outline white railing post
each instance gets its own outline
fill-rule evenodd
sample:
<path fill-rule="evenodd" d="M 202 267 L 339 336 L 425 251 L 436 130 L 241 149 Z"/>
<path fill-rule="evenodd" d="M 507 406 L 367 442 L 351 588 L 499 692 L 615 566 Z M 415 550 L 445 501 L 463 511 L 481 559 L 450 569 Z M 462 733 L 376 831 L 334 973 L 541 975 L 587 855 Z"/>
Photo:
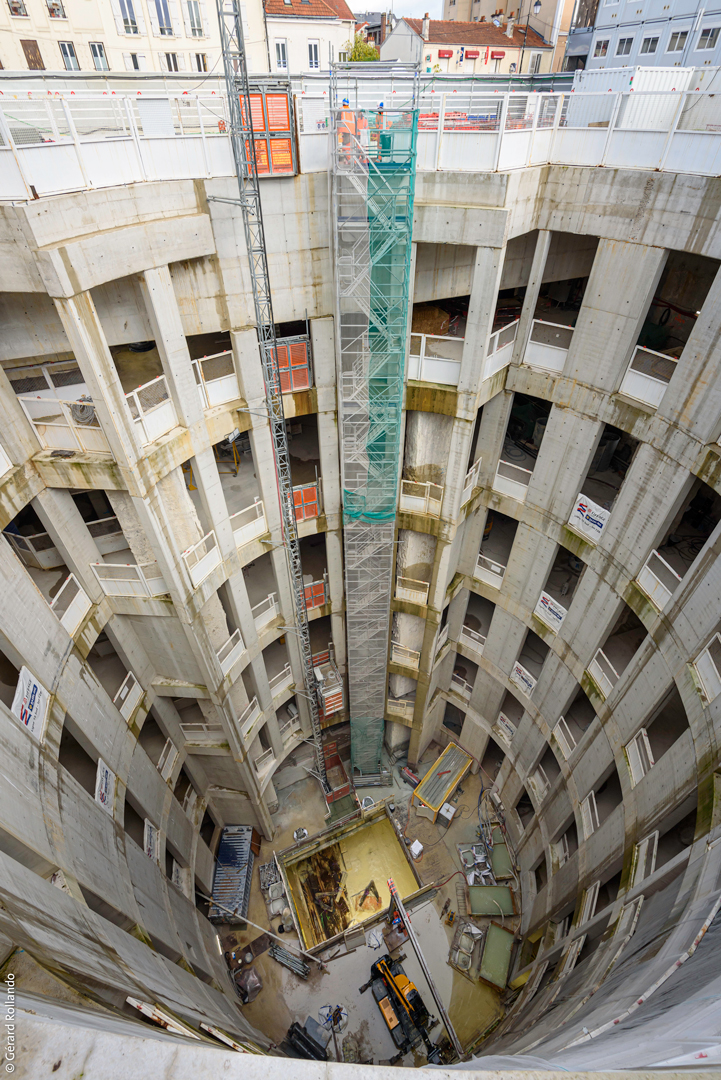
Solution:
<path fill-rule="evenodd" d="M 123 103 L 131 134 L 138 157 L 138 161 L 143 181 L 148 181 L 148 176 L 145 164 L 138 130 L 132 110 L 132 102 L 130 98 L 125 98 Z"/>
<path fill-rule="evenodd" d="M 0 108 L 0 130 L 7 144 L 10 148 L 22 180 L 25 186 L 27 193 L 29 199 L 33 199 L 33 192 L 31 184 L 23 163 L 20 158 L 16 144 L 2 108 Z"/>
<path fill-rule="evenodd" d="M 499 125 L 498 140 L 494 156 L 493 172 L 498 171 L 503 139 L 507 116 L 509 100 L 509 93 L 503 95 Z"/>
<path fill-rule="evenodd" d="M 92 187 L 85 165 L 79 137 L 68 103 L 64 98 L 61 98 L 61 104 L 75 148 L 76 153 L 85 184 L 88 189 Z"/>
<path fill-rule="evenodd" d="M 557 134 L 560 124 L 565 96 L 562 92 L 558 97 L 556 112 L 554 117 L 553 132 L 549 149 L 547 163 L 550 164 L 554 162 L 554 154 Z"/>
<path fill-rule="evenodd" d="M 441 165 L 441 150 L 442 146 L 446 99 L 446 93 L 441 94 L 441 102 L 439 108 L 438 126 L 436 148 L 436 160 L 435 167 L 436 171 L 440 171 Z"/>
<path fill-rule="evenodd" d="M 535 103 L 533 121 L 527 154 L 526 157 L 526 168 L 530 165 L 534 141 L 537 128 L 538 117 L 541 109 L 541 100 L 542 96 L 538 95 L 535 99 L 529 94 L 529 98 Z"/>
<path fill-rule="evenodd" d="M 620 108 L 623 99 L 625 95 L 624 93 L 619 93 L 615 95 L 616 99 L 614 105 L 613 111 L 610 120 L 602 154 L 600 164 L 605 166 L 610 145 L 611 138 L 614 131 Z"/>
<path fill-rule="evenodd" d="M 210 178 L 211 176 L 204 123 L 203 122 L 200 100 L 199 96 L 196 96 L 196 109 L 200 131 L 204 165 L 205 166 L 206 178 Z"/>
<path fill-rule="evenodd" d="M 658 166 L 658 170 L 662 171 L 672 144 L 673 137 L 677 130 L 684 108 L 687 96 L 685 92 L 681 92 L 679 103 L 664 144 Z"/>

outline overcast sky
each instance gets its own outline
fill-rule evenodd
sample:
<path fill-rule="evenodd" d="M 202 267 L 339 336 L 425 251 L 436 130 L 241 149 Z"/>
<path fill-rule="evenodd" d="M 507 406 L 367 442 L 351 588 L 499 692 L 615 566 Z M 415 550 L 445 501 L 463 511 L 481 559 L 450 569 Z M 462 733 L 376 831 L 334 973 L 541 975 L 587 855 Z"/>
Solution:
<path fill-rule="evenodd" d="M 390 7 L 396 17 L 410 16 L 415 17 L 422 17 L 427 10 L 432 19 L 442 19 L 443 0 L 394 0 Z M 369 2 L 366 10 L 383 10 L 383 4 L 373 4 Z M 363 9 L 353 7 L 354 12 Z"/>

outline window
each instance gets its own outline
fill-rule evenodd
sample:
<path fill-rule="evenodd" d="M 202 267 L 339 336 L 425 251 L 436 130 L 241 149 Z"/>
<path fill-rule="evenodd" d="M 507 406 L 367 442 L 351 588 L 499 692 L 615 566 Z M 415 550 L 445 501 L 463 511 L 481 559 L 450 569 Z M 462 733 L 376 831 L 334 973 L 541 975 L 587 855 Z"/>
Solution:
<path fill-rule="evenodd" d="M 532 53 L 530 58 L 528 70 L 529 74 L 537 74 L 539 71 L 542 57 L 542 53 Z"/>
<path fill-rule="evenodd" d="M 101 43 L 90 42 L 90 50 L 95 69 L 99 71 L 105 70 L 109 70 L 109 67 L 103 44 Z"/>
<path fill-rule="evenodd" d="M 648 37 L 643 39 L 640 51 L 640 53 L 644 55 L 649 54 L 654 54 L 657 49 L 659 38 L 657 37 Z"/>
<path fill-rule="evenodd" d="M 57 18 L 64 19 L 67 17 L 61 0 L 46 0 L 48 11 L 50 18 Z"/>
<path fill-rule="evenodd" d="M 276 69 L 280 71 L 287 71 L 288 66 L 287 61 L 287 47 L 285 39 L 278 39 L 275 41 L 276 63 Z"/>
<path fill-rule="evenodd" d="M 60 42 L 59 45 L 64 64 L 66 70 L 79 70 L 79 65 L 75 51 L 74 46 L 72 42 Z"/>
<path fill-rule="evenodd" d="M 340 51 L 338 55 L 338 59 L 340 63 L 348 62 L 349 55 L 348 52 L 344 52 Z"/>
<path fill-rule="evenodd" d="M 646 728 L 641 728 L 637 734 L 625 747 L 625 751 L 631 776 L 632 787 L 636 785 L 650 770 L 654 764 L 654 758 L 650 745 Z"/>
<path fill-rule="evenodd" d="M 176 72 L 179 70 L 178 63 L 178 57 L 176 53 L 164 53 L 166 69 L 171 72 Z"/>
<path fill-rule="evenodd" d="M 621 38 L 618 40 L 615 56 L 626 56 L 630 54 L 633 42 L 633 37 L 629 38 Z"/>
<path fill-rule="evenodd" d="M 45 66 L 43 62 L 37 42 L 34 40 L 21 40 L 20 42 L 27 62 L 28 69 L 33 70 L 44 70 Z"/>
<path fill-rule="evenodd" d="M 208 72 L 207 55 L 203 53 L 195 53 L 194 58 L 196 70 L 200 72 Z"/>
<path fill-rule="evenodd" d="M 138 27 L 132 0 L 118 0 L 125 34 L 138 34 Z"/>
<path fill-rule="evenodd" d="M 588 839 L 592 834 L 600 825 L 599 817 L 594 793 L 592 790 L 587 797 L 580 804 L 581 817 L 584 835 L 584 839 Z"/>
<path fill-rule="evenodd" d="M 688 31 L 686 31 L 672 33 L 668 44 L 667 52 L 678 52 L 684 49 L 688 35 Z"/>
<path fill-rule="evenodd" d="M 604 39 L 602 40 L 597 40 L 595 45 L 594 54 L 594 58 L 605 57 L 607 54 L 609 43 L 609 39 Z"/>
<path fill-rule="evenodd" d="M 160 36 L 172 36 L 173 30 L 168 4 L 168 0 L 155 0 L 155 7 L 158 26 L 158 32 Z"/>
<path fill-rule="evenodd" d="M 309 70 L 319 70 L 320 66 L 319 55 L 319 42 L 316 40 L 309 40 L 308 43 Z"/>
<path fill-rule="evenodd" d="M 188 28 L 189 32 L 188 36 L 195 37 L 200 37 L 204 36 L 203 24 L 200 11 L 199 0 L 186 0 L 188 16 Z"/>
<path fill-rule="evenodd" d="M 714 49 L 717 44 L 719 33 L 719 27 L 715 28 L 708 28 L 702 30 L 698 40 L 697 49 L 701 50 Z"/>
<path fill-rule="evenodd" d="M 126 70 L 146 70 L 147 67 L 145 55 L 136 53 L 126 54 L 124 52 L 123 56 Z"/>
<path fill-rule="evenodd" d="M 28 15 L 24 1 L 25 0 L 8 0 L 8 4 L 11 15 L 17 17 L 28 17 Z"/>

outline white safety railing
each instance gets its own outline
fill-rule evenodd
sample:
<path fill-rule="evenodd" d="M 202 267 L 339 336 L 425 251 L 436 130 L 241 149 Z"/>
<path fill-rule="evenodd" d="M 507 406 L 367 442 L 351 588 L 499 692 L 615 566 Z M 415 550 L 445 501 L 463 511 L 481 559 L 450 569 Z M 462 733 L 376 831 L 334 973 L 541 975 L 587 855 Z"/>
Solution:
<path fill-rule="evenodd" d="M 663 397 L 676 367 L 676 359 L 637 345 L 630 363 L 619 388 L 619 392 L 657 408 Z"/>
<path fill-rule="evenodd" d="M 507 366 L 510 362 L 518 330 L 519 320 L 516 320 L 490 335 L 488 350 L 483 365 L 483 378 L 487 379 Z"/>
<path fill-rule="evenodd" d="M 276 593 L 272 592 L 267 597 L 251 608 L 251 611 L 256 629 L 259 632 L 280 614 L 280 607 Z"/>
<path fill-rule="evenodd" d="M 114 514 L 87 522 L 86 525 L 101 554 L 106 555 L 121 550 L 126 549 L 128 545 L 117 518 Z"/>
<path fill-rule="evenodd" d="M 420 660 L 420 652 L 405 646 L 395 641 L 391 641 L 391 662 L 410 668 L 414 670 L 419 670 Z"/>
<path fill-rule="evenodd" d="M 408 379 L 456 386 L 459 380 L 464 340 L 460 338 L 412 333 L 410 337 L 410 350 L 408 362 Z"/>
<path fill-rule="evenodd" d="M 619 678 L 619 674 L 610 662 L 604 652 L 599 648 L 588 666 L 588 672 L 605 697 L 607 698 Z"/>
<path fill-rule="evenodd" d="M 237 660 L 241 657 L 245 649 L 242 637 L 239 629 L 236 629 L 226 642 L 217 653 L 219 663 L 224 676 L 228 673 Z"/>
<path fill-rule="evenodd" d="M 401 480 L 399 504 L 400 510 L 420 514 L 425 514 L 436 518 L 440 517 L 444 487 L 431 482 L 418 482 L 407 480 Z"/>
<path fill-rule="evenodd" d="M 476 565 L 474 569 L 473 576 L 485 582 L 493 587 L 500 589 L 502 584 L 506 566 L 489 557 L 485 556 L 482 552 L 479 552 Z"/>
<path fill-rule="evenodd" d="M 181 556 L 185 564 L 194 588 L 201 584 L 208 576 L 221 562 L 221 552 L 213 529 L 195 544 L 183 552 Z"/>
<path fill-rule="evenodd" d="M 222 745 L 225 740 L 225 734 L 222 725 L 211 723 L 198 722 L 196 723 L 181 723 L 181 729 L 186 741 L 189 745 L 200 746 L 217 746 Z"/>
<path fill-rule="evenodd" d="M 486 637 L 464 624 L 462 627 L 459 642 L 471 649 L 478 654 L 482 654 L 486 641 Z"/>
<path fill-rule="evenodd" d="M 102 562 L 90 564 L 94 573 L 106 595 L 113 596 L 153 597 L 164 595 L 169 590 L 157 563 L 137 564 L 114 564 Z"/>
<path fill-rule="evenodd" d="M 403 576 L 398 576 L 396 582 L 395 593 L 396 599 L 408 601 L 416 604 L 423 605 L 427 603 L 429 591 L 429 583 Z"/>
<path fill-rule="evenodd" d="M 243 741 L 249 744 L 255 736 L 255 728 L 259 721 L 262 720 L 263 715 L 258 702 L 257 697 L 253 697 L 244 711 L 238 718 L 237 722 L 240 729 Z"/>
<path fill-rule="evenodd" d="M 398 716 L 408 721 L 412 721 L 414 712 L 415 702 L 399 699 L 388 698 L 387 703 L 386 710 L 389 715 Z"/>
<path fill-rule="evenodd" d="M 533 474 L 532 471 L 501 459 L 498 464 L 496 474 L 492 486 L 494 490 L 515 499 L 520 502 L 524 502 L 527 494 L 527 489 Z"/>
<path fill-rule="evenodd" d="M 200 399 L 203 409 L 211 408 L 240 398 L 239 384 L 234 364 L 232 350 L 228 350 L 223 352 L 200 358 L 193 361 L 193 366 Z"/>
<path fill-rule="evenodd" d="M 64 565 L 64 560 L 48 533 L 44 532 L 25 536 L 5 530 L 3 534 L 25 565 L 34 566 L 40 569 L 52 569 Z"/>
<path fill-rule="evenodd" d="M 636 581 L 640 587 L 658 609 L 662 611 L 671 598 L 682 578 L 662 557 L 656 550 L 652 551 L 638 575 Z"/>
<path fill-rule="evenodd" d="M 230 521 L 237 547 L 241 547 L 263 535 L 267 530 L 267 526 L 264 508 L 262 500 L 256 497 L 254 503 L 230 516 Z"/>
<path fill-rule="evenodd" d="M 0 444 L 0 478 L 4 477 L 14 467 L 10 458 L 4 448 Z"/>
<path fill-rule="evenodd" d="M 721 141 L 714 93 L 668 91 L 492 93 L 462 76 L 445 76 L 447 83 L 440 89 L 431 78 L 421 89 L 417 154 L 419 171 L 492 172 L 549 164 L 667 171 L 715 176 L 721 172 Z M 194 93 L 178 93 L 160 89 L 113 88 L 113 93 L 61 87 L 50 98 L 39 80 L 37 94 L 3 100 L 0 109 L 0 191 L 4 200 L 24 200 L 62 192 L 154 181 L 233 176 L 234 170 L 225 92 L 219 87 Z M 299 125 L 299 156 L 303 172 L 327 171 L 330 133 L 327 122 L 328 76 L 320 73 L 311 86 L 295 82 L 300 116 L 304 116 L 311 95 L 318 100 L 322 120 Z M 372 98 L 351 101 L 351 107 L 376 108 L 379 95 L 390 97 L 397 92 L 386 79 L 384 89 L 374 84 Z"/>
<path fill-rule="evenodd" d="M 509 678 L 512 684 L 516 686 L 525 696 L 531 696 L 537 682 L 536 678 L 518 661 L 516 661 L 510 674 Z"/>
<path fill-rule="evenodd" d="M 712 702 L 721 692 L 721 636 L 717 632 L 711 639 L 709 643 L 696 658 L 693 663 L 700 685 L 703 697 L 707 703 Z"/>
<path fill-rule="evenodd" d="M 534 609 L 534 614 L 552 630 L 555 632 L 559 631 L 568 610 L 546 592 L 542 591 Z"/>
<path fill-rule="evenodd" d="M 291 740 L 302 734 L 302 728 L 299 717 L 295 717 L 286 721 L 287 722 L 279 726 L 279 732 L 284 746 L 287 746 Z"/>
<path fill-rule="evenodd" d="M 69 634 L 73 636 L 92 607 L 92 602 L 80 585 L 72 572 L 66 579 L 50 605 L 51 609 Z"/>
<path fill-rule="evenodd" d="M 554 735 L 566 760 L 570 757 L 577 744 L 574 736 L 570 729 L 568 724 L 562 715 L 552 731 L 552 735 Z"/>
<path fill-rule="evenodd" d="M 474 490 L 479 484 L 479 475 L 482 463 L 482 458 L 478 458 L 475 462 L 469 469 L 464 480 L 464 484 L 462 492 L 461 503 L 463 507 L 470 499 Z"/>
<path fill-rule="evenodd" d="M 451 690 L 460 695 L 465 701 L 470 701 L 473 687 L 457 673 L 453 671 L 451 678 Z"/>
<path fill-rule="evenodd" d="M 436 640 L 436 656 L 437 658 L 449 638 L 449 626 L 447 622 L 439 631 Z"/>
<path fill-rule="evenodd" d="M 20 396 L 18 399 L 43 448 L 50 450 L 62 450 L 105 455 L 111 455 L 111 451 L 99 421 L 95 407 L 90 399 L 74 401 L 62 401 L 55 398 L 42 396 Z"/>
<path fill-rule="evenodd" d="M 294 681 L 290 663 L 287 663 L 283 669 L 271 678 L 269 680 L 270 691 L 273 697 L 279 696 L 292 686 Z"/>
<path fill-rule="evenodd" d="M 172 775 L 174 768 L 179 756 L 178 749 L 169 737 L 164 746 L 157 764 L 157 768 L 163 780 L 169 780 Z"/>
<path fill-rule="evenodd" d="M 557 324 L 534 318 L 529 340 L 525 350 L 524 363 L 533 368 L 554 373 L 559 373 L 563 371 L 573 335 L 573 329 L 563 324 Z"/>
<path fill-rule="evenodd" d="M 125 677 L 113 699 L 113 703 L 115 704 L 126 721 L 130 722 L 133 714 L 142 699 L 144 691 L 142 687 L 132 672 L 130 670 Z"/>
<path fill-rule="evenodd" d="M 271 769 L 275 763 L 274 753 L 271 746 L 254 759 L 255 770 L 260 778 L 264 778 Z"/>
<path fill-rule="evenodd" d="M 127 393 L 126 399 L 131 417 L 138 433 L 141 445 L 147 446 L 177 426 L 178 422 L 174 405 L 170 395 L 165 375 L 159 375 L 154 379 Z"/>

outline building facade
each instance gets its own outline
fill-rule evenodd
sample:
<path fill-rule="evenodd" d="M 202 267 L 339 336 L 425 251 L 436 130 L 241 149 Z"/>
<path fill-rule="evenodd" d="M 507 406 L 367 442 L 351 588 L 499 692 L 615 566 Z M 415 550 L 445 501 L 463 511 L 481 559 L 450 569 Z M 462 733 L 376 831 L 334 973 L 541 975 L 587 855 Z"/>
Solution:
<path fill-rule="evenodd" d="M 386 38 L 381 48 L 381 61 L 396 60 L 407 63 L 420 63 L 421 71 L 427 74 L 483 74 L 544 73 L 550 71 L 553 58 L 553 48 L 533 29 L 515 25 L 512 19 L 507 20 L 504 28 L 488 24 L 403 18 Z"/>
<path fill-rule="evenodd" d="M 632 95 L 603 95 L 605 119 L 578 93 L 563 125 L 558 94 L 498 94 L 466 107 L 467 132 L 433 129 L 433 89 L 421 103 L 404 381 L 403 436 L 387 666 L 386 747 L 415 767 L 431 745 L 465 747 L 504 824 L 522 901 L 506 1005 L 492 1036 L 468 1051 L 571 1072 L 691 1065 L 716 1053 L 721 852 L 721 232 L 718 225 L 718 109 L 713 91 L 683 95 L 683 124 L 665 114 L 646 127 Z M 242 1011 L 206 906 L 221 827 L 245 823 L 273 842 L 279 806 L 289 803 L 310 721 L 296 636 L 237 186 L 225 133 L 112 132 L 22 143 L 32 103 L 0 105 L 10 143 L 0 151 L 3 174 L 0 369 L 0 729 L 0 948 L 12 983 L 24 1075 L 127 1077 L 130 1052 L 149 1075 L 307 1076 L 306 1064 L 273 1055 L 277 1047 Z M 311 643 L 316 660 L 347 676 L 339 403 L 343 402 L 334 324 L 341 282 L 331 261 L 327 134 L 317 130 L 300 135 L 300 171 L 261 181 Z M 321 721 L 330 741 L 349 720 L 347 694 Z M 264 988 L 269 1008 L 290 1009 L 282 985 Z M 138 92 L 117 97 L 130 116 Z M 57 101 L 76 117 L 86 102 Z M 93 109 L 116 107 L 98 94 Z"/>
<path fill-rule="evenodd" d="M 491 0 L 444 0 L 443 11 L 443 19 L 464 22 L 490 22 L 494 16 L 500 15 L 514 18 L 519 26 L 525 26 L 526 17 L 530 14 L 530 24 L 535 31 L 554 46 L 554 52 L 551 71 L 562 71 L 567 38 L 572 17 L 579 6 L 570 0 L 556 0 L 555 4 L 551 2 L 542 3 L 540 11 L 536 14 L 531 10 L 533 6 L 532 0 L 527 0 L 515 9 L 509 4 L 500 7 Z"/>
<path fill-rule="evenodd" d="M 627 67 L 638 66 L 664 68 L 696 68 L 717 67 L 721 61 L 721 14 L 705 9 L 690 11 L 687 6 L 674 2 L 670 4 L 655 2 L 642 10 L 630 3 L 601 1 L 598 6 L 585 66 L 590 69 Z"/>
<path fill-rule="evenodd" d="M 355 32 L 355 18 L 343 0 L 265 0 L 266 23 L 271 61 L 271 71 L 279 73 L 292 73 L 328 71 L 332 63 L 344 58 L 352 44 Z"/>

